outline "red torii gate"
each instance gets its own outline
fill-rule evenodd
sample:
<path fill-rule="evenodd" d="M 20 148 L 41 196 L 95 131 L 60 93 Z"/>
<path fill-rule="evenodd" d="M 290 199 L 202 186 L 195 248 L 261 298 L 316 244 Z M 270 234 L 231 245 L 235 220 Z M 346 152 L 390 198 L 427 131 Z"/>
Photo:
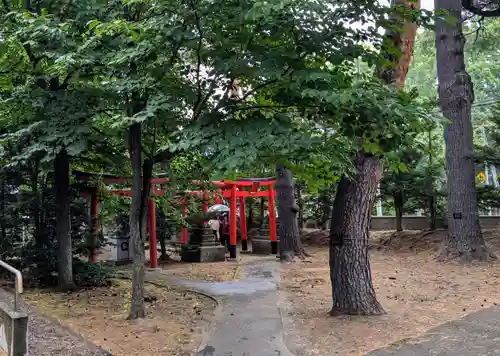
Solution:
<path fill-rule="evenodd" d="M 274 187 L 276 180 L 273 178 L 245 178 L 247 179 L 211 181 L 211 183 L 219 188 L 215 198 L 216 204 L 221 202 L 217 195 L 230 199 L 230 258 L 236 258 L 237 232 L 237 201 L 239 197 L 240 223 L 240 229 L 242 241 L 242 250 L 247 251 L 247 231 L 245 211 L 245 198 L 250 197 L 268 197 L 268 202 L 270 237 L 272 244 L 276 244 L 277 238 L 275 208 L 274 199 L 276 195 Z M 148 214 L 148 222 L 150 249 L 150 265 L 153 269 L 158 267 L 156 225 L 156 205 L 154 199 L 149 200 Z M 105 184 L 122 184 L 129 183 L 130 178 L 117 177 L 109 174 L 97 174 L 75 171 L 72 173 L 81 180 L 88 181 L 91 176 L 100 176 Z M 90 193 L 91 205 L 91 215 L 94 222 L 93 230 L 97 234 L 100 228 L 97 218 L 99 211 L 99 200 L 95 192 Z M 152 178 L 151 183 L 152 187 L 151 192 L 152 196 L 162 196 L 165 194 L 162 190 L 157 188 L 156 185 L 169 183 L 169 178 Z M 206 191 L 191 191 L 187 194 L 198 195 L 203 195 L 203 211 L 208 213 L 208 205 L 209 193 Z M 124 196 L 131 196 L 131 189 L 117 189 L 109 191 L 113 194 Z M 188 235 L 187 226 L 182 226 L 181 243 L 185 245 L 188 241 Z M 187 213 L 186 199 L 182 199 L 182 215 L 186 217 Z M 91 262 L 97 262 L 96 248 L 91 251 Z M 191 182 L 198 185 L 203 182 L 198 181 Z M 261 187 L 267 188 L 267 190 L 259 191 Z M 244 190 L 244 188 L 249 188 L 249 190 Z"/>

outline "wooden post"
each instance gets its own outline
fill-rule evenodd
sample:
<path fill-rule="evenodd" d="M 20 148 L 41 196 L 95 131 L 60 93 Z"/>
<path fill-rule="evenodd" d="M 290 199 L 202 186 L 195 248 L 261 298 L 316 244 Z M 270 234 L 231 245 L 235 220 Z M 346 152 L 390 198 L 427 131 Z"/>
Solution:
<path fill-rule="evenodd" d="M 100 231 L 99 216 L 99 201 L 95 192 L 91 194 L 91 203 L 90 212 L 92 223 L 92 230 L 94 237 L 93 242 L 94 246 L 91 246 L 90 259 L 92 263 L 97 263 L 97 248 L 95 244 L 98 242 L 98 235 Z"/>
<path fill-rule="evenodd" d="M 274 197 L 275 193 L 274 185 L 269 185 L 268 188 L 269 195 L 268 199 L 269 221 L 270 236 L 271 244 L 271 250 L 272 254 L 277 254 L 278 252 L 277 233 L 276 228 L 275 205 Z"/>
<path fill-rule="evenodd" d="M 186 225 L 183 225 L 182 230 L 182 235 L 181 237 L 183 245 L 188 243 L 188 233 Z M 187 203 L 186 199 L 184 199 L 182 205 L 183 203 L 182 210 L 182 216 L 185 218 L 187 214 Z"/>
<path fill-rule="evenodd" d="M 240 221 L 240 228 L 242 243 L 242 248 L 243 252 L 248 250 L 247 235 L 247 226 L 246 222 L 245 205 L 245 197 L 241 196 L 239 200 Z"/>
<path fill-rule="evenodd" d="M 208 203 L 209 197 L 208 193 L 205 192 L 203 195 L 203 211 L 204 213 L 208 213 L 208 208 L 209 210 Z"/>
<path fill-rule="evenodd" d="M 203 213 L 206 214 L 208 213 L 208 208 L 209 210 L 208 204 L 209 196 L 207 192 L 206 191 L 203 195 Z M 206 219 L 204 222 L 205 226 L 208 222 Z"/>
<path fill-rule="evenodd" d="M 237 198 L 237 187 L 234 182 L 231 187 L 230 208 L 230 237 L 229 250 L 231 259 L 236 258 L 237 231 L 237 216 L 236 212 Z"/>
<path fill-rule="evenodd" d="M 150 198 L 149 203 L 149 225 L 148 223 L 149 231 L 150 257 L 150 268 L 158 268 L 157 246 L 156 223 L 156 213 L 155 200 Z"/>

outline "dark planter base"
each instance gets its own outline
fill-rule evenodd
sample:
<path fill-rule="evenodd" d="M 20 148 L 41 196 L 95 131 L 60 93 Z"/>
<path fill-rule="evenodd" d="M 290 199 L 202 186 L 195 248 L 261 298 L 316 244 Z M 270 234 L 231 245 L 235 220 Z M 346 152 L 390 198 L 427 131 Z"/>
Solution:
<path fill-rule="evenodd" d="M 213 246 L 203 246 L 192 249 L 183 248 L 181 252 L 181 260 L 184 262 L 201 262 L 199 263 L 208 262 L 222 262 L 226 260 L 225 254 L 226 250 L 225 246 L 219 245 Z"/>
<path fill-rule="evenodd" d="M 273 242 L 268 239 L 270 238 L 261 239 L 253 237 L 252 242 L 252 253 L 255 254 L 264 255 L 277 254 L 278 250 L 279 241 L 275 241 Z"/>

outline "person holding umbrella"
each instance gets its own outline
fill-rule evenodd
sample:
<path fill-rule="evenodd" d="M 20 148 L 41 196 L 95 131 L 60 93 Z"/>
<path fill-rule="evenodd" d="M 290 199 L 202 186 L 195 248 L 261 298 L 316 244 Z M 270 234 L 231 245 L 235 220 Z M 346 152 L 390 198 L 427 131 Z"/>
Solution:
<path fill-rule="evenodd" d="M 229 222 L 229 218 L 227 213 L 223 213 L 221 217 L 220 229 L 221 243 L 223 245 L 226 247 L 226 252 L 228 251 L 228 247 L 230 236 Z"/>

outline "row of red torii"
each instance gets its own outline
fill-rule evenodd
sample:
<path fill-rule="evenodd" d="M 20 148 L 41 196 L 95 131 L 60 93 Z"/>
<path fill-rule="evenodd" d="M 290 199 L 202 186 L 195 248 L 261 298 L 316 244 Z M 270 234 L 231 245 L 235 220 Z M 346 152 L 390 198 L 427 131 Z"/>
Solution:
<path fill-rule="evenodd" d="M 246 179 L 212 181 L 210 182 L 218 189 L 214 191 L 190 191 L 186 194 L 195 195 L 201 195 L 203 199 L 203 212 L 208 213 L 210 194 L 212 194 L 215 204 L 222 204 L 221 197 L 229 199 L 230 250 L 231 258 L 235 258 L 237 239 L 237 202 L 239 197 L 240 225 L 240 230 L 243 251 L 247 249 L 247 231 L 245 209 L 245 198 L 268 197 L 269 225 L 270 241 L 275 245 L 277 240 L 275 205 L 275 200 L 276 193 L 274 187 L 276 180 L 272 178 L 244 178 Z M 155 199 L 151 197 L 149 201 L 148 212 L 148 221 L 150 256 L 150 268 L 158 268 L 158 262 L 156 223 L 156 208 Z M 119 177 L 107 174 L 97 174 L 75 171 L 72 174 L 81 181 L 87 181 L 94 176 L 98 176 L 107 185 L 118 184 L 122 185 L 130 183 L 130 178 Z M 98 233 L 100 229 L 98 221 L 99 209 L 99 198 L 95 191 L 90 191 L 90 207 L 94 233 Z M 169 183 L 169 178 L 151 178 L 151 196 L 160 196 L 165 195 L 160 186 Z M 110 189 L 111 194 L 123 196 L 131 196 L 131 189 Z M 188 244 L 188 227 L 182 226 L 181 240 L 177 243 Z M 182 215 L 187 217 L 187 199 L 181 199 Z M 97 251 L 94 247 L 91 252 L 91 262 L 97 262 Z M 201 185 L 201 181 L 192 181 L 193 185 Z"/>

